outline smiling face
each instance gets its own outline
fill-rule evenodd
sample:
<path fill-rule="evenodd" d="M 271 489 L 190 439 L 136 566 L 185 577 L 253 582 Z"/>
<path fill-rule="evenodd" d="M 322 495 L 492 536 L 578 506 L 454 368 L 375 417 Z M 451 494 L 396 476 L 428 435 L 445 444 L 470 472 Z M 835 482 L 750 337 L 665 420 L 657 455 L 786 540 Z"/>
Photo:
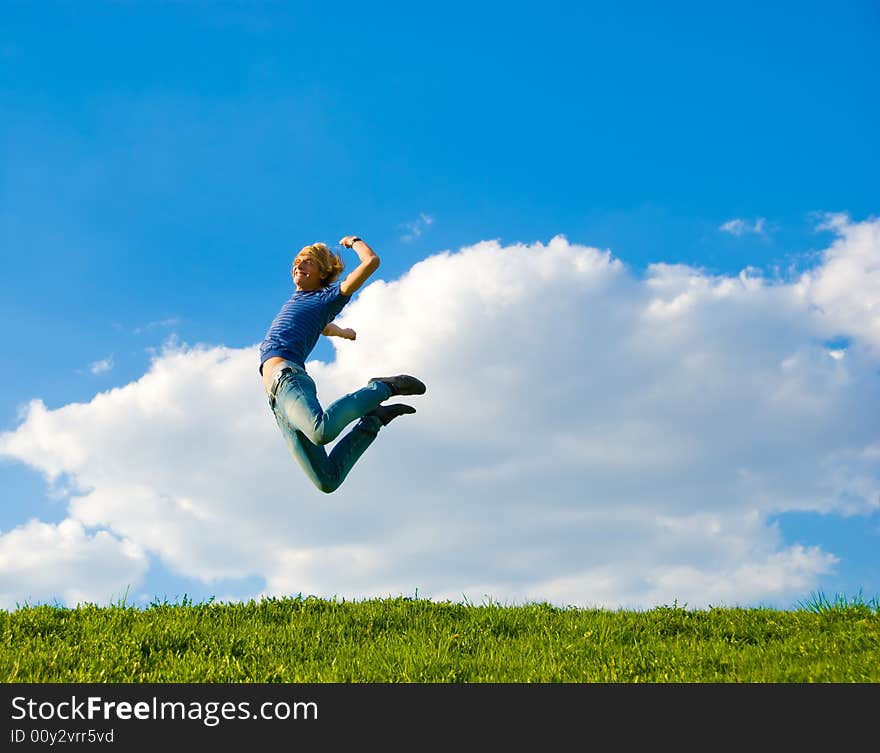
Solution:
<path fill-rule="evenodd" d="M 319 289 L 323 286 L 322 272 L 317 262 L 310 254 L 304 253 L 300 253 L 294 260 L 292 272 L 293 280 L 297 290 L 306 291 L 311 291 Z"/>
<path fill-rule="evenodd" d="M 313 291 L 329 285 L 336 281 L 344 268 L 342 258 L 332 252 L 325 243 L 314 243 L 302 248 L 295 258 L 290 271 L 297 290 L 306 291 Z"/>

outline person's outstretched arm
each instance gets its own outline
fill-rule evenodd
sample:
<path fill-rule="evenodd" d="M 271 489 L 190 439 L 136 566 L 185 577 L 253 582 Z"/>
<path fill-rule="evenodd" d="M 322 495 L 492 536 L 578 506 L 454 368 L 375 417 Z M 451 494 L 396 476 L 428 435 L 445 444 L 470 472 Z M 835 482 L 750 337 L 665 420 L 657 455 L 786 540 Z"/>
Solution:
<path fill-rule="evenodd" d="M 378 267 L 380 263 L 380 259 L 369 245 L 357 236 L 345 236 L 338 242 L 346 248 L 351 248 L 357 253 L 361 263 L 347 275 L 340 285 L 340 290 L 343 295 L 350 296 L 359 289 Z"/>
<path fill-rule="evenodd" d="M 341 328 L 333 322 L 326 325 L 322 331 L 323 336 L 333 336 L 340 337 L 345 339 L 354 340 L 356 339 L 356 333 L 354 329 L 348 328 Z"/>

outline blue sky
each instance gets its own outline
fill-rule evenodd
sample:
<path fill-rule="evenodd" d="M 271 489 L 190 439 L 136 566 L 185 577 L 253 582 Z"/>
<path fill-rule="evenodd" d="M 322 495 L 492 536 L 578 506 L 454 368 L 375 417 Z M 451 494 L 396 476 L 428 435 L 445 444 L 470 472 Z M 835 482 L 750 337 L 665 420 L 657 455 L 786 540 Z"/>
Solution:
<path fill-rule="evenodd" d="M 75 499 L 109 480 L 63 448 L 99 454 L 110 437 L 84 439 L 92 415 L 56 445 L 27 416 L 28 401 L 41 399 L 50 413 L 78 403 L 97 411 L 96 397 L 134 384 L 176 354 L 198 361 L 197 344 L 239 352 L 255 346 L 290 289 L 288 265 L 301 244 L 356 233 L 368 239 L 381 255 L 380 281 L 414 281 L 413 268 L 428 259 L 453 265 L 481 256 L 458 253 L 484 242 L 532 249 L 541 281 L 549 274 L 539 249 L 562 235 L 566 264 L 587 247 L 607 252 L 626 269 L 615 302 L 642 300 L 629 289 L 665 290 L 670 281 L 651 283 L 653 265 L 687 265 L 693 289 L 750 272 L 795 295 L 798 276 L 809 272 L 835 321 L 794 334 L 776 302 L 753 303 L 733 315 L 707 311 L 706 343 L 762 327 L 762 314 L 781 317 L 755 338 L 782 349 L 823 341 L 830 350 L 863 350 L 832 413 L 812 425 L 841 429 L 839 443 L 812 447 L 817 466 L 835 469 L 809 486 L 772 485 L 788 502 L 760 506 L 763 562 L 802 547 L 837 559 L 778 590 L 698 591 L 730 600 L 789 605 L 813 591 L 880 594 L 877 434 L 869 421 L 846 440 L 849 407 L 877 408 L 875 330 L 860 326 L 880 304 L 871 286 L 840 292 L 848 277 L 832 275 L 829 248 L 876 268 L 878 248 L 858 234 L 876 223 L 880 8 L 874 3 L 774 3 L 717 8 L 703 3 L 447 3 L 431 7 L 400 3 L 12 3 L 4 4 L 0 41 L 0 235 L 4 267 L 0 288 L 0 432 L 20 437 L 30 449 L 0 454 L 0 536 L 6 536 L 7 558 L 25 546 L 41 569 L 40 546 L 53 546 L 63 521 L 77 520 L 84 580 L 105 562 L 95 552 L 130 546 L 131 584 L 100 581 L 88 594 L 197 595 L 247 596 L 274 588 L 299 589 L 295 570 L 213 566 L 136 536 L 137 525 Z M 500 565 L 522 552 L 581 546 L 554 531 L 537 545 L 521 532 L 543 523 L 539 507 L 513 535 L 497 537 L 486 560 L 436 583 L 437 596 L 495 587 L 511 598 L 592 599 L 589 585 L 556 588 L 601 570 L 601 562 L 546 563 L 546 577 L 527 584 Z M 567 362 L 544 348 L 578 323 L 601 332 L 600 307 L 584 292 L 558 311 L 566 320 L 521 340 L 485 307 L 458 297 L 454 280 L 418 296 L 445 296 L 458 331 L 488 329 L 471 351 L 457 340 L 445 359 L 467 374 L 506 344 L 527 364 Z M 432 592 L 431 559 L 419 560 L 420 582 L 408 582 L 402 554 L 362 589 L 341 565 L 337 575 L 301 579 L 319 593 Z M 74 599 L 64 583 L 15 570 L 27 592 L 0 585 L 7 601 Z M 480 453 L 428 431 L 423 450 L 442 467 L 459 468 Z M 639 425 L 673 427 L 691 443 L 723 442 L 726 426 L 660 422 L 661 401 Z M 271 422 L 263 427 L 294 500 L 311 499 Z M 427 506 L 418 526 L 459 534 L 497 524 L 498 516 L 432 519 Z M 174 442 L 176 428 L 143 418 L 136 452 Z M 518 493 L 536 487 L 595 511 L 599 503 L 535 477 L 519 477 Z M 438 322 L 415 313 L 386 320 L 429 342 Z M 346 392 L 339 349 L 324 341 L 314 353 Z M 133 494 L 123 456 L 101 498 Z M 524 298 L 519 309 L 550 309 L 555 284 Z M 350 522 L 371 487 L 352 480 Z M 558 425 L 530 455 L 549 454 L 565 431 Z M 803 447 L 771 439 L 784 467 Z M 369 468 L 388 473 L 396 462 L 391 443 Z M 358 327 L 387 321 L 365 300 Z M 225 469 L 243 468 L 247 455 L 226 446 Z M 629 601 L 645 605 L 661 591 L 631 587 Z M 512 491 L 501 481 L 476 495 L 508 500 Z M 735 538 L 747 540 L 749 505 L 742 502 Z M 272 515 L 258 505 L 264 490 L 247 500 L 255 520 Z M 537 401 L 550 411 L 547 382 L 536 380 Z M 721 514 L 694 504 L 680 520 Z M 368 546 L 352 522 L 345 546 Z M 739 393 L 730 392 L 711 407 L 721 416 Z M 184 494 L 156 481 L 156 500 Z M 400 498 L 420 499 L 416 473 Z M 703 559 L 684 564 L 713 583 Z M 44 539 L 25 526 L 34 519 L 48 526 Z M 572 352 L 571 370 L 596 367 Z M 499 437 L 495 459 L 503 468 L 505 443 Z M 591 488 L 587 462 L 578 488 Z M 608 500 L 624 492 L 607 480 Z M 344 544 L 329 537 L 322 552 Z M 770 351 L 742 350 L 756 359 Z"/>

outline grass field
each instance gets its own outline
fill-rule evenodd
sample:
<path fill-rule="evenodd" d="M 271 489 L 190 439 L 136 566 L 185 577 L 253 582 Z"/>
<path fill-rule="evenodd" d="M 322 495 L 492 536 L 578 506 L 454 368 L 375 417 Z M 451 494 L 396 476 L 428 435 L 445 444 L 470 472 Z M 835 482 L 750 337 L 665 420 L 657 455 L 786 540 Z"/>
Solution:
<path fill-rule="evenodd" d="M 559 608 L 540 603 L 517 606 L 438 603 L 416 598 L 352 601 L 297 597 L 236 603 L 153 603 L 149 607 L 81 605 L 75 608 L 41 605 L 0 612 L 0 677 L 5 682 L 221 682 L 568 683 L 702 682 L 857 683 L 880 682 L 880 603 L 818 596 L 792 610 L 721 608 L 691 610 L 675 605 L 640 611 Z"/>

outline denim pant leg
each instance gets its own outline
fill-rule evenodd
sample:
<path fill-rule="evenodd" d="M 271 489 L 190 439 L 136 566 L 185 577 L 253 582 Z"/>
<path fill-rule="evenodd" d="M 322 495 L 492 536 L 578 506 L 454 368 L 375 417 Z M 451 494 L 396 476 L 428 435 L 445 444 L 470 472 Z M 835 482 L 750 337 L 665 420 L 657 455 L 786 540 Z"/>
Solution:
<path fill-rule="evenodd" d="M 333 441 L 347 425 L 365 415 L 391 396 L 391 388 L 383 382 L 374 382 L 333 402 L 326 410 L 322 409 L 317 397 L 316 385 L 310 376 L 302 369 L 296 369 L 281 380 L 276 391 L 275 400 L 275 410 L 279 411 L 289 424 L 299 430 L 314 444 L 323 445 Z"/>
<path fill-rule="evenodd" d="M 276 408 L 275 413 L 276 421 L 293 456 L 311 481 L 322 492 L 331 493 L 341 485 L 356 462 L 377 436 L 381 423 L 376 416 L 363 417 L 333 448 L 329 455 L 324 447 L 311 442 L 305 434 L 289 424 Z"/>

